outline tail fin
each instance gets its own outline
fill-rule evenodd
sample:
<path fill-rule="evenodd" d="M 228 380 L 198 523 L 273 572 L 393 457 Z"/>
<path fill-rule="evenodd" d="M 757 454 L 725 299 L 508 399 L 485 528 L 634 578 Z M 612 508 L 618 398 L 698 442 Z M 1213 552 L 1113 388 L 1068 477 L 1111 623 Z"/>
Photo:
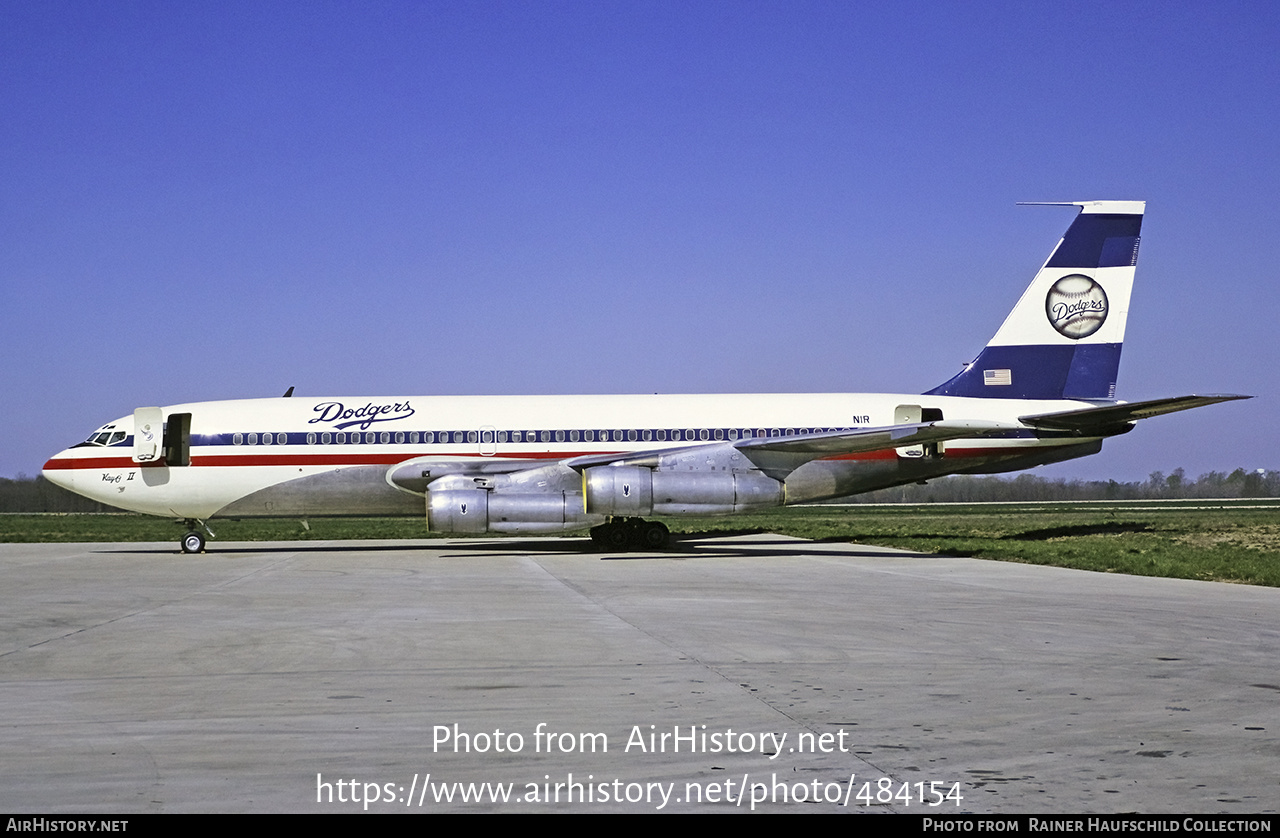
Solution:
<path fill-rule="evenodd" d="M 929 395 L 995 398 L 1113 400 L 1136 263 L 1145 202 L 1135 201 L 1073 202 L 1082 210 L 1005 321 L 975 361 L 949 381 L 925 393 Z"/>

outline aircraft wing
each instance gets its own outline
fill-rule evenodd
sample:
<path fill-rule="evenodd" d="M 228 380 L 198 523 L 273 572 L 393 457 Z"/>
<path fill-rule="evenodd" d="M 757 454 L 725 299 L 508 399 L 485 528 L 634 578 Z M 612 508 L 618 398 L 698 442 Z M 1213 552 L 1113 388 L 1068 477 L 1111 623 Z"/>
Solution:
<path fill-rule="evenodd" d="M 781 480 L 806 462 L 836 455 L 864 453 L 1016 430 L 1016 425 L 976 421 L 938 421 L 779 437 L 755 438 L 740 440 L 733 445 L 766 475 Z"/>
<path fill-rule="evenodd" d="M 1228 401 L 1252 398 L 1251 396 L 1230 394 L 1192 395 L 1109 405 L 1098 407 L 1052 413 L 1021 416 L 1019 420 L 1029 426 L 1040 429 L 1071 431 L 1079 435 L 1102 434 L 1119 426 L 1150 417 Z"/>
<path fill-rule="evenodd" d="M 839 454 L 860 453 L 915 445 L 1017 429 L 1016 425 L 985 421 L 934 421 L 790 436 L 753 438 L 736 441 L 734 446 L 748 455 L 754 451 L 766 451 L 786 453 L 812 453 L 816 458 Z"/>
<path fill-rule="evenodd" d="M 765 474 L 780 480 L 806 462 L 836 455 L 863 453 L 967 437 L 972 437 L 1019 429 L 1017 425 L 983 421 L 937 421 L 773 437 L 749 438 L 719 443 L 736 449 Z M 622 465 L 657 467 L 663 458 L 713 446 L 718 443 L 700 443 L 653 451 L 618 454 L 591 455 L 564 460 L 564 464 L 580 472 L 593 466 Z"/>
<path fill-rule="evenodd" d="M 544 465 L 549 461 L 532 459 L 486 459 L 474 458 L 460 459 L 444 457 L 420 457 L 403 462 L 393 467 L 388 478 L 396 485 L 414 492 L 424 492 L 428 484 L 441 477 L 454 475 L 480 478 L 494 475 L 514 473 Z"/>

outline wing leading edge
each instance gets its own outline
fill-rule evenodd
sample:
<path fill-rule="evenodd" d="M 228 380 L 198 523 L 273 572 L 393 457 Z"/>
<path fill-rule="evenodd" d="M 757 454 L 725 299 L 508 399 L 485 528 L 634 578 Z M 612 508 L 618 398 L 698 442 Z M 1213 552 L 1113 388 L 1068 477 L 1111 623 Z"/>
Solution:
<path fill-rule="evenodd" d="M 980 436 L 1018 429 L 1019 425 L 982 421 L 937 421 L 839 431 L 746 439 L 723 443 L 737 450 L 762 472 L 773 479 L 782 480 L 793 471 L 809 461 L 838 455 L 864 453 L 960 438 Z M 625 454 L 592 455 L 565 460 L 563 464 L 580 472 L 595 466 L 641 466 L 656 467 L 663 458 L 710 447 L 704 444 Z"/>

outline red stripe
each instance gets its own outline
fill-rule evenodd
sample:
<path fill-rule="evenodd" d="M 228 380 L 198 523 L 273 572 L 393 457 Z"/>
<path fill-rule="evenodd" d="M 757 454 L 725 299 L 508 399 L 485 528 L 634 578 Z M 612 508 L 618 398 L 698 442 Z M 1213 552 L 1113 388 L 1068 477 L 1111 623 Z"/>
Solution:
<path fill-rule="evenodd" d="M 69 469 L 90 469 L 135 467 L 141 464 L 133 463 L 130 458 L 108 457 L 101 458 L 81 458 L 51 459 L 45 463 L 42 470 Z"/>
<path fill-rule="evenodd" d="M 450 459 L 496 459 L 559 460 L 591 454 L 605 454 L 621 452 L 506 452 L 488 456 L 464 453 L 428 455 L 401 452 L 384 454 L 268 454 L 192 455 L 191 465 L 210 467 L 257 466 L 340 465 L 392 465 L 425 456 L 434 456 Z M 45 463 L 43 470 L 134 468 L 164 466 L 163 462 L 139 464 L 127 457 L 54 458 Z"/>
<path fill-rule="evenodd" d="M 843 454 L 820 458 L 824 460 L 891 460 L 897 457 L 895 449 L 885 449 L 873 451 Z"/>

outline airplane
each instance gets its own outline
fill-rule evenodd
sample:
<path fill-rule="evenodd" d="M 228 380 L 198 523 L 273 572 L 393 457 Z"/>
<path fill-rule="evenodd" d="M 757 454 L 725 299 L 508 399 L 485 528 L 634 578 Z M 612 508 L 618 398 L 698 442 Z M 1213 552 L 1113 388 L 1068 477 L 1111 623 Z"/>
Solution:
<path fill-rule="evenodd" d="M 292 397 L 221 401 L 142 408 L 98 428 L 84 441 L 55 455 L 43 467 L 44 478 L 66 489 L 125 510 L 175 518 L 189 529 L 179 542 L 186 554 L 204 551 L 211 518 L 425 515 L 427 530 L 443 534 L 514 534 L 588 531 L 601 549 L 662 548 L 670 541 L 668 527 L 645 517 L 715 515 L 821 501 L 950 475 L 1003 473 L 1095 454 L 1105 439 L 1129 432 L 1140 419 L 1249 396 L 1195 395 L 1127 403 L 1114 398 L 1145 201 L 1086 201 L 1053 205 L 1079 207 L 1073 222 L 989 343 L 958 375 L 922 394 L 790 394 L 718 395 Z"/>

